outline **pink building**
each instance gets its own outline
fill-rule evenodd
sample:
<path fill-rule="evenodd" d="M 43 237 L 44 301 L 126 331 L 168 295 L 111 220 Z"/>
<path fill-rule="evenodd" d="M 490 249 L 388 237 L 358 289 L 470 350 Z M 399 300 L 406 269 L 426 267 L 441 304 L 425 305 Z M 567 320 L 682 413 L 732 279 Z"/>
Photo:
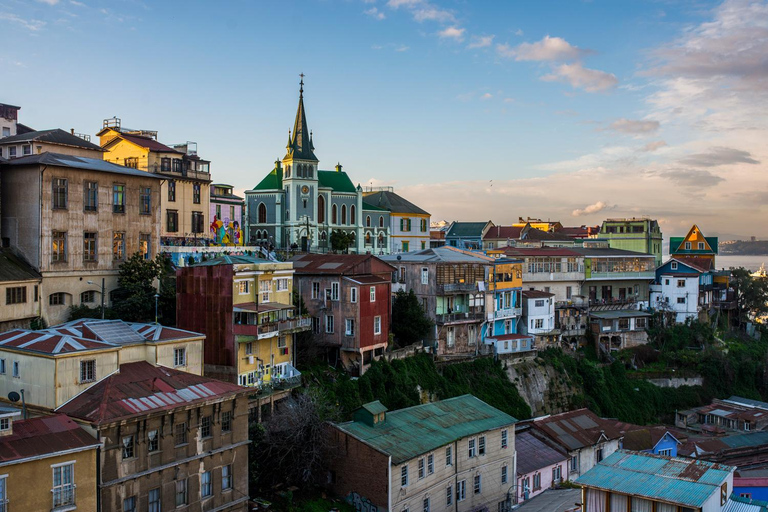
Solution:
<path fill-rule="evenodd" d="M 244 199 L 233 194 L 233 186 L 225 184 L 212 184 L 210 188 L 210 216 L 211 222 L 221 221 L 222 226 L 212 232 L 212 237 L 218 245 L 222 241 L 218 239 L 224 234 L 231 235 L 234 231 L 239 230 L 242 234 Z M 240 239 L 239 243 L 229 242 L 233 245 L 242 245 L 244 240 Z"/>
<path fill-rule="evenodd" d="M 555 446 L 554 443 L 547 442 L 543 436 L 539 435 L 528 426 L 524 425 L 516 429 L 515 438 L 515 447 L 517 455 L 517 499 L 519 504 L 568 479 L 568 455 Z"/>

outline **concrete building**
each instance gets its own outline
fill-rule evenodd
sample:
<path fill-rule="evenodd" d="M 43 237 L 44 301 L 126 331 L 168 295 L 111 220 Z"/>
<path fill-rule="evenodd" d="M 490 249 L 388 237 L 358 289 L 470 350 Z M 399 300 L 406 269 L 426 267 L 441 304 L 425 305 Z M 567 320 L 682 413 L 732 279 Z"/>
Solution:
<path fill-rule="evenodd" d="M 584 280 L 580 295 L 587 297 L 590 302 L 591 310 L 600 309 L 599 306 L 607 306 L 613 310 L 616 306 L 647 309 L 649 298 L 649 287 L 655 278 L 655 258 L 652 254 L 642 253 L 606 247 L 604 242 L 585 241 L 583 247 L 574 247 L 569 250 L 582 255 L 584 259 Z"/>
<path fill-rule="evenodd" d="M 120 365 L 119 370 L 91 386 L 57 409 L 84 425 L 102 445 L 99 453 L 97 486 L 99 505 L 86 510 L 124 511 L 141 510 L 172 510 L 184 507 L 188 510 L 246 511 L 248 498 L 248 388 L 148 363 L 143 361 Z"/>
<path fill-rule="evenodd" d="M 657 220 L 642 218 L 620 218 L 608 219 L 603 222 L 597 235 L 599 239 L 607 240 L 611 248 L 654 255 L 656 266 L 661 265 L 663 236 Z"/>
<path fill-rule="evenodd" d="M 723 512 L 728 504 L 729 496 L 733 489 L 733 476 L 735 468 L 725 465 L 680 458 L 673 458 L 625 450 L 621 450 L 607 457 L 575 482 L 582 486 L 582 512 L 625 511 L 654 512 Z"/>
<path fill-rule="evenodd" d="M 568 479 L 568 468 L 569 458 L 564 450 L 545 438 L 536 436 L 529 425 L 521 425 L 515 431 L 515 448 L 517 456 L 517 487 L 516 491 L 518 503 L 524 502 L 559 484 Z"/>
<path fill-rule="evenodd" d="M 18 112 L 21 107 L 0 103 L 0 139 L 16 135 L 18 132 Z M 5 155 L 0 155 L 1 158 Z"/>
<path fill-rule="evenodd" d="M 391 320 L 391 297 L 392 275 L 395 269 L 391 265 L 372 255 L 303 254 L 292 258 L 299 293 L 312 319 L 313 344 L 326 351 L 329 362 L 333 364 L 338 363 L 353 374 L 362 374 L 370 365 L 372 361 L 382 356 L 388 345 Z"/>
<path fill-rule="evenodd" d="M 47 329 L 33 331 L 18 329 L 0 333 L 0 396 L 3 400 L 11 392 L 20 392 L 22 388 L 27 406 L 40 411 L 50 411 L 63 404 L 79 393 L 117 370 L 120 364 L 136 361 L 145 361 L 199 375 L 203 373 L 202 354 L 205 335 L 153 324 L 128 323 L 118 320 L 101 320 L 81 319 Z"/>
<path fill-rule="evenodd" d="M 244 213 L 244 202 L 243 198 L 233 194 L 233 186 L 225 184 L 211 184 L 210 189 L 210 208 L 209 219 L 211 219 L 212 240 L 214 244 L 228 246 L 242 246 L 245 242 L 244 230 L 242 226 Z"/>
<path fill-rule="evenodd" d="M 52 153 L 43 153 L 15 159 L 1 164 L 0 202 L 1 234 L 4 244 L 16 248 L 43 278 L 38 292 L 41 301 L 40 316 L 51 326 L 68 320 L 69 306 L 84 304 L 90 306 L 100 304 L 102 297 L 102 279 L 106 305 L 111 302 L 110 295 L 117 286 L 118 267 L 133 254 L 139 251 L 146 258 L 154 258 L 158 251 L 160 222 L 160 179 L 152 174 L 96 159 Z"/>
<path fill-rule="evenodd" d="M 534 336 L 536 345 L 540 349 L 549 346 L 559 346 L 560 331 L 556 328 L 555 317 L 555 305 L 554 294 L 542 291 L 534 290 L 524 290 L 522 293 L 522 316 L 520 326 L 520 333 Z"/>
<path fill-rule="evenodd" d="M 364 192 L 364 200 L 366 204 L 381 208 L 389 212 L 389 220 L 390 244 L 389 253 L 393 254 L 418 250 L 430 249 L 430 232 L 431 218 L 429 213 L 395 193 L 391 186 L 382 189 L 366 188 Z M 373 234 L 368 228 L 372 227 L 372 221 L 365 217 L 365 241 L 372 240 Z"/>
<path fill-rule="evenodd" d="M 534 355 L 535 346 L 533 336 L 526 335 L 525 331 L 521 330 L 522 310 L 522 270 L 523 264 L 521 260 L 503 259 L 492 259 L 492 266 L 489 270 L 487 282 L 484 287 L 488 293 L 486 322 L 481 331 L 484 344 L 493 345 L 494 353 L 499 356 L 524 355 Z"/>
<path fill-rule="evenodd" d="M 0 248 L 0 300 L 3 307 L 0 307 L 0 332 L 18 328 L 25 329 L 30 327 L 33 321 L 41 316 L 40 298 L 39 296 L 42 277 L 25 259 L 12 248 Z"/>
<path fill-rule="evenodd" d="M 329 486 L 335 494 L 382 510 L 393 511 L 449 510 L 460 512 L 483 510 L 506 510 L 513 497 L 508 493 L 515 487 L 516 463 L 514 426 L 517 420 L 470 395 L 458 397 L 390 412 L 379 401 L 367 404 L 355 412 L 353 421 L 331 425 L 328 431 L 339 455 L 330 462 Z"/>
<path fill-rule="evenodd" d="M 713 399 L 711 404 L 706 405 L 676 412 L 675 426 L 692 432 L 721 436 L 726 434 L 767 430 L 768 426 L 768 403 L 741 397 L 733 395 L 727 399 Z"/>
<path fill-rule="evenodd" d="M 18 419 L 20 412 L 14 408 L 0 407 L 0 509 L 4 512 L 11 510 L 38 511 L 69 511 L 73 510 L 94 511 L 98 509 L 96 487 L 98 478 L 97 453 L 102 444 L 71 419 L 63 415 L 48 416 L 22 420 Z"/>
<path fill-rule="evenodd" d="M 197 143 L 191 142 L 169 146 L 157 141 L 157 131 L 137 130 L 122 127 L 121 118 L 104 119 L 102 130 L 98 134 L 101 146 L 105 151 L 103 160 L 135 169 L 162 179 L 158 204 L 160 208 L 160 243 L 165 246 L 192 245 L 206 245 L 209 238 L 210 186 L 210 161 L 201 159 L 197 153 Z"/>
<path fill-rule="evenodd" d="M 628 309 L 614 310 L 590 311 L 589 319 L 591 330 L 597 342 L 600 350 L 615 351 L 646 344 L 648 340 L 647 331 L 651 315 L 650 313 L 643 311 Z"/>
<path fill-rule="evenodd" d="M 278 386 L 285 381 L 298 378 L 300 374 L 294 367 L 295 341 L 296 333 L 310 330 L 311 322 L 309 318 L 300 316 L 293 304 L 292 295 L 295 285 L 293 265 L 289 262 L 273 262 L 250 256 L 222 256 L 211 260 L 177 270 L 177 323 L 180 327 L 205 333 L 205 375 L 251 387 Z"/>

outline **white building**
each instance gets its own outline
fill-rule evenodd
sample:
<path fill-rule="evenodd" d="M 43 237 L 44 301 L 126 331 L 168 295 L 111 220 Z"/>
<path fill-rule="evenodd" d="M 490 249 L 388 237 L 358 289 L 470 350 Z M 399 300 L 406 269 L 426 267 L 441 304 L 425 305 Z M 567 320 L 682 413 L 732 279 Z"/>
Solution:
<path fill-rule="evenodd" d="M 390 215 L 390 250 L 392 254 L 426 249 L 430 248 L 430 227 L 431 221 L 430 214 L 397 194 L 389 187 L 384 188 L 370 189 L 364 191 L 364 200 L 366 204 L 389 211 Z"/>
<path fill-rule="evenodd" d="M 690 273 L 661 273 L 659 283 L 651 287 L 651 305 L 655 310 L 674 312 L 676 323 L 683 323 L 689 319 L 693 320 L 698 318 L 699 275 Z"/>
<path fill-rule="evenodd" d="M 522 334 L 534 335 L 538 341 L 553 343 L 559 341 L 559 331 L 555 326 L 555 294 L 537 290 L 524 290 L 522 293 L 522 314 L 521 321 L 519 325 L 519 332 Z M 542 343 L 536 343 L 541 347 Z"/>

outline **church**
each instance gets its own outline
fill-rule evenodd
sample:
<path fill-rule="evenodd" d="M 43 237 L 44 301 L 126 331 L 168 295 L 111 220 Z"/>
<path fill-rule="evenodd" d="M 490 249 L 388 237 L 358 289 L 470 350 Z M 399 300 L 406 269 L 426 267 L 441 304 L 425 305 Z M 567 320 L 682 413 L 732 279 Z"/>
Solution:
<path fill-rule="evenodd" d="M 355 186 L 341 165 L 336 165 L 335 170 L 319 170 L 312 134 L 308 128 L 303 96 L 303 79 L 302 75 L 298 107 L 293 129 L 290 133 L 284 158 L 275 162 L 274 167 L 253 189 L 245 191 L 247 212 L 246 217 L 249 245 L 269 244 L 278 249 L 296 248 L 310 252 L 329 252 L 331 248 L 330 238 L 333 231 L 340 230 L 351 236 L 353 242 L 349 247 L 349 252 L 379 254 L 389 254 L 390 211 L 365 203 L 362 186 Z"/>

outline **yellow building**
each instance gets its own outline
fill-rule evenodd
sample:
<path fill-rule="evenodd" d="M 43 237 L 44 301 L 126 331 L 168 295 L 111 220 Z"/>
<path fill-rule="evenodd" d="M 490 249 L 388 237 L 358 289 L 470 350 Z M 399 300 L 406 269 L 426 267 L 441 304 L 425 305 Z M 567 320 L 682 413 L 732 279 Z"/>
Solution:
<path fill-rule="evenodd" d="M 104 160 L 158 175 L 163 178 L 160 196 L 161 218 L 161 245 L 181 245 L 182 240 L 187 245 L 193 245 L 200 239 L 209 239 L 210 183 L 210 162 L 198 157 L 196 143 L 189 142 L 171 147 L 157 141 L 157 132 L 122 128 L 119 118 L 104 120 L 102 131 L 97 134 L 100 138 L 100 145 L 106 151 L 103 156 Z"/>
<path fill-rule="evenodd" d="M 97 511 L 96 483 L 98 479 L 96 453 L 101 444 L 71 419 L 64 415 L 47 416 L 24 420 L 15 419 L 21 414 L 16 409 L 0 406 L 0 510 L 51 511 L 79 510 L 88 511 Z"/>
<path fill-rule="evenodd" d="M 423 250 L 430 248 L 430 231 L 431 217 L 429 213 L 394 192 L 390 186 L 377 189 L 370 189 L 364 192 L 364 204 L 390 211 L 390 253 L 396 253 Z M 370 222 L 366 220 L 366 228 L 370 227 Z"/>
<path fill-rule="evenodd" d="M 526 220 L 520 217 L 517 223 L 512 224 L 513 227 L 526 227 L 524 226 L 529 225 L 533 228 L 548 232 L 554 232 L 559 230 L 563 228 L 563 225 L 558 221 L 543 221 L 542 219 L 538 219 L 529 217 Z"/>
<path fill-rule="evenodd" d="M 279 385 L 297 377 L 299 373 L 294 367 L 294 343 L 296 333 L 311 329 L 311 318 L 298 315 L 293 302 L 294 272 L 293 263 L 268 261 L 252 256 L 222 256 L 190 267 L 180 268 L 177 272 L 177 324 L 183 328 L 206 333 L 205 360 L 205 374 L 247 386 Z"/>
<path fill-rule="evenodd" d="M 41 316 L 39 293 L 42 276 L 12 248 L 0 248 L 0 308 L 0 332 L 16 328 L 28 328 L 33 320 Z"/>
<path fill-rule="evenodd" d="M 718 252 L 718 237 L 705 237 L 697 225 L 693 225 L 685 237 L 670 237 L 670 257 L 691 257 L 699 259 L 711 260 L 711 264 L 714 269 L 715 265 L 715 259 Z"/>
<path fill-rule="evenodd" d="M 18 329 L 0 334 L 0 396 L 3 400 L 11 392 L 19 392 L 22 388 L 27 406 L 37 410 L 53 410 L 100 380 L 116 371 L 121 364 L 145 360 L 151 364 L 174 368 L 198 375 L 203 373 L 202 357 L 205 335 L 152 324 L 127 323 L 119 320 L 98 320 L 82 319 L 48 329 L 34 331 Z"/>

